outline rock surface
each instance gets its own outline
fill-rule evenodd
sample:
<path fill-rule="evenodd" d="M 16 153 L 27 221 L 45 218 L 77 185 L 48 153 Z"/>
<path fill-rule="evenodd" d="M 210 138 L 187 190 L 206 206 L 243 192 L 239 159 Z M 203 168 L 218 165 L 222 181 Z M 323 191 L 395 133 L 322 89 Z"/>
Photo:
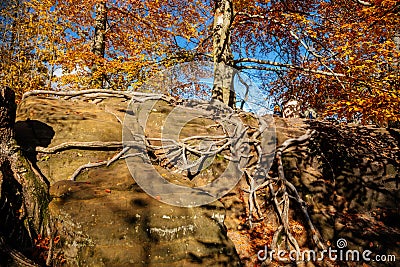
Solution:
<path fill-rule="evenodd" d="M 26 152 L 50 183 L 50 193 L 53 199 L 49 207 L 50 213 L 56 220 L 57 235 L 61 238 L 54 251 L 60 262 L 65 262 L 67 266 L 190 266 L 194 265 L 215 266 L 258 266 L 262 264 L 257 258 L 257 252 L 271 243 L 273 234 L 279 224 L 271 204 L 268 200 L 269 190 L 260 190 L 258 200 L 263 211 L 264 219 L 256 221 L 252 229 L 248 228 L 247 194 L 242 190 L 249 187 L 244 179 L 240 181 L 237 187 L 219 201 L 196 208 L 180 208 L 164 204 L 146 194 L 135 182 L 127 168 L 124 160 L 117 160 L 109 166 L 103 166 L 81 171 L 75 182 L 68 180 L 76 169 L 85 164 L 108 160 L 115 156 L 119 150 L 114 148 L 94 149 L 65 148 L 53 154 L 33 152 L 37 146 L 54 147 L 66 142 L 121 142 L 121 124 L 128 104 L 126 100 L 118 98 L 107 98 L 100 102 L 64 100 L 59 98 L 29 97 L 18 106 L 17 139 Z M 400 218 L 399 203 L 400 135 L 398 130 L 376 128 L 371 126 L 333 125 L 326 122 L 276 118 L 276 133 L 278 146 L 288 139 L 302 136 L 308 128 L 318 131 L 310 141 L 300 146 L 293 147 L 283 153 L 285 175 L 298 189 L 306 203 L 313 222 L 321 233 L 324 243 L 335 249 L 337 239 L 345 238 L 349 249 L 370 250 L 376 255 L 395 255 L 399 262 Z M 295 202 L 291 210 L 291 228 L 303 249 L 314 247 Z M 192 185 L 205 183 L 220 172 L 218 166 L 212 166 L 191 181 L 181 174 L 168 174 L 163 167 L 157 167 L 160 174 L 181 184 Z M 159 137 L 158 132 L 171 108 L 168 103 L 162 103 L 155 107 L 148 136 Z M 211 121 L 194 121 L 186 130 L 187 136 L 201 133 Z M 309 262 L 306 266 L 347 266 L 347 262 Z M 397 266 L 395 262 L 387 262 L 385 266 Z M 383 266 L 376 263 L 367 262 L 372 266 Z"/>
<path fill-rule="evenodd" d="M 119 160 L 107 167 L 92 168 L 82 172 L 75 181 L 69 180 L 74 171 L 82 165 L 109 159 L 117 153 L 116 149 L 88 149 L 64 149 L 54 154 L 40 153 L 34 156 L 37 166 L 50 183 L 50 194 L 53 199 L 49 206 L 50 215 L 56 220 L 57 235 L 61 238 L 54 252 L 58 255 L 59 263 L 63 262 L 68 266 L 190 266 L 194 265 L 217 266 L 240 266 L 240 261 L 233 243 L 227 237 L 226 227 L 224 226 L 225 208 L 219 201 L 203 206 L 191 208 L 176 207 L 162 203 L 146 194 L 135 182 L 128 169 L 124 160 Z M 35 97 L 30 97 L 19 106 L 17 139 L 24 147 L 26 151 L 33 151 L 36 146 L 45 145 L 53 147 L 66 142 L 121 141 L 121 125 L 115 115 L 122 118 L 128 101 L 111 98 L 97 105 L 89 102 Z"/>

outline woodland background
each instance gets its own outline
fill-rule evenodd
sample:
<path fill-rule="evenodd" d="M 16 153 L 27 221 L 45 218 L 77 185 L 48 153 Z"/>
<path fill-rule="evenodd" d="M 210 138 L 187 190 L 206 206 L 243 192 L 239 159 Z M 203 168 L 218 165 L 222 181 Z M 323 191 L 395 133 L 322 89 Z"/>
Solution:
<path fill-rule="evenodd" d="M 400 84 L 399 58 L 400 52 L 400 2 L 393 0 L 275 1 L 237 0 L 194 1 L 176 0 L 77 1 L 69 0 L 12 0 L 0 2 L 0 148 L 1 216 L 0 258 L 31 266 L 38 266 L 30 260 L 39 258 L 40 264 L 50 266 L 58 262 L 72 264 L 92 254 L 94 267 L 104 256 L 91 253 L 111 240 L 105 229 L 93 227 L 91 220 L 95 218 L 109 222 L 109 218 L 87 212 L 77 213 L 74 219 L 84 221 L 82 215 L 91 215 L 84 229 L 99 247 L 81 246 L 81 251 L 70 249 L 79 231 L 57 213 L 69 203 L 82 207 L 82 197 L 96 203 L 98 196 L 87 192 L 100 192 L 118 204 L 126 203 L 126 194 L 132 193 L 133 181 L 130 175 L 123 187 L 114 187 L 103 168 L 82 173 L 90 182 L 65 176 L 66 162 L 71 163 L 70 172 L 112 163 L 123 156 L 120 128 L 111 125 L 122 121 L 118 115 L 128 98 L 141 103 L 159 96 L 141 93 L 154 93 L 146 84 L 158 71 L 184 63 L 211 62 L 215 68 L 213 85 L 209 86 L 176 82 L 174 87 L 160 89 L 163 106 L 153 110 L 160 120 L 182 97 L 215 98 L 232 107 L 243 107 L 252 88 L 246 79 L 239 79 L 247 91 L 244 96 L 231 91 L 233 68 L 248 76 L 266 97 L 261 99 L 267 109 L 274 103 L 283 103 L 295 97 L 305 107 L 312 106 L 324 117 L 329 115 L 349 121 L 358 118 L 365 124 L 384 126 L 399 120 Z M 227 209 L 227 235 L 211 216 L 207 217 L 217 230 L 218 242 L 206 242 L 232 249 L 224 252 L 226 263 L 234 250 L 227 236 L 238 246 L 245 243 L 246 249 L 237 249 L 240 257 L 252 259 L 243 254 L 248 247 L 252 256 L 269 241 L 275 246 L 279 246 L 284 235 L 298 251 L 311 240 L 322 249 L 325 245 L 317 235 L 318 227 L 326 241 L 345 236 L 351 246 L 370 246 L 380 253 L 398 255 L 398 228 L 399 134 L 397 129 L 384 129 L 371 126 L 335 125 L 322 121 L 276 119 L 278 146 L 266 189 L 254 186 L 253 179 L 263 167 L 259 139 L 265 129 L 252 124 L 252 115 L 239 112 L 248 124 L 243 132 L 252 135 L 252 159 L 248 164 L 243 188 L 234 191 L 228 200 L 237 199 Z M 125 215 L 140 209 L 129 207 L 117 217 L 111 207 L 109 214 L 120 220 L 115 229 L 140 226 L 144 237 L 159 238 L 150 232 L 164 225 L 156 218 L 152 226 L 148 221 L 127 220 Z M 144 144 L 156 152 L 154 161 L 161 166 L 166 157 L 156 143 L 159 129 L 153 125 L 154 139 L 142 135 Z M 295 220 L 297 215 L 289 211 L 290 201 L 298 204 L 308 226 L 309 236 Z M 137 254 L 137 262 L 171 262 L 168 252 L 160 258 Z M 215 251 L 211 248 L 197 258 L 214 261 Z M 138 252 L 143 250 L 143 240 L 132 234 L 131 239 L 138 244 Z M 161 251 L 153 239 L 145 243 L 156 252 Z M 50 170 L 59 170 L 65 175 L 55 180 L 54 174 L 44 172 Z M 195 239 L 202 244 L 211 236 L 208 232 Z M 151 218 L 152 209 L 143 208 L 143 218 Z M 193 138 L 201 128 L 196 124 L 188 138 Z M 14 91 L 19 110 L 15 125 Z M 107 115 L 109 122 L 105 127 L 99 127 L 99 123 Z M 175 244 L 166 239 L 161 242 L 168 249 Z M 216 138 L 214 155 L 223 146 Z M 183 150 L 192 144 L 177 143 L 184 156 Z M 180 177 L 182 181 L 193 183 L 188 174 Z M 115 134 L 111 140 L 102 140 L 108 136 L 101 131 Z M 95 147 L 108 153 L 103 155 L 93 149 L 93 141 Z M 175 229 L 181 229 L 183 221 L 176 221 Z M 179 245 L 187 236 L 183 235 L 175 240 Z M 189 250 L 182 249 L 182 258 L 183 262 Z M 129 257 L 118 245 L 115 250 Z M 93 158 L 86 157 L 83 151 L 93 153 Z M 108 141 L 113 141 L 113 150 L 106 146 Z M 214 138 L 207 133 L 200 140 Z M 210 151 L 198 153 L 202 159 Z M 253 220 L 262 225 L 257 228 L 252 225 Z M 83 101 L 68 103 L 74 97 Z M 230 152 L 239 151 L 233 146 L 229 146 Z M 167 214 L 161 209 L 157 218 Z M 269 218 L 278 218 L 273 226 Z M 65 151 L 55 151 L 59 144 Z M 70 213 L 81 209 L 72 206 Z M 266 206 L 259 207 L 256 198 Z M 104 179 L 96 182 L 88 178 Z M 107 172 L 115 179 L 115 173 Z"/>
<path fill-rule="evenodd" d="M 288 0 L 283 1 L 231 0 L 202 1 L 160 0 L 155 1 L 139 0 L 77 0 L 29 0 L 1 1 L 0 8 L 0 32 L 1 84 L 15 89 L 18 99 L 28 90 L 41 89 L 60 90 L 98 88 L 121 90 L 140 90 L 142 85 L 155 71 L 184 62 L 211 61 L 233 67 L 248 75 L 268 97 L 267 106 L 297 97 L 305 106 L 309 105 L 326 114 L 337 114 L 339 118 L 351 119 L 362 114 L 362 122 L 382 125 L 399 119 L 399 91 L 400 15 L 400 3 L 395 0 L 358 0 L 312 1 Z M 234 98 L 223 93 L 216 84 L 212 89 L 193 86 L 166 89 L 166 93 L 179 97 L 184 92 L 191 95 L 212 96 L 234 106 Z"/>

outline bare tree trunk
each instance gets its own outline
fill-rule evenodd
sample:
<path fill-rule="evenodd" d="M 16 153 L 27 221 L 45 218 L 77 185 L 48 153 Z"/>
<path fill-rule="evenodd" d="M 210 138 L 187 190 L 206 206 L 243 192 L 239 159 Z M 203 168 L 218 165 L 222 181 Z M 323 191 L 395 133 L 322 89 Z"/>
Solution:
<path fill-rule="evenodd" d="M 212 93 L 212 98 L 223 102 L 231 107 L 235 107 L 235 93 L 233 87 L 234 70 L 232 67 L 233 57 L 231 49 L 231 42 L 230 31 L 233 19 L 233 4 L 232 0 L 216 0 L 215 3 L 213 30 L 213 38 L 214 82 Z"/>
<path fill-rule="evenodd" d="M 93 53 L 100 58 L 105 58 L 105 45 L 106 37 L 105 37 L 107 25 L 107 11 L 106 2 L 100 2 L 96 4 L 95 32 L 94 35 L 94 42 L 92 50 Z M 94 79 L 93 82 L 94 86 L 102 88 L 104 87 L 105 76 L 103 73 L 101 76 Z M 92 73 L 95 73 L 98 69 L 98 65 L 94 64 L 92 69 Z"/>
<path fill-rule="evenodd" d="M 393 41 L 395 45 L 395 57 L 393 61 L 393 67 L 395 72 L 394 75 L 394 88 L 399 88 L 400 84 L 400 58 L 396 55 L 400 55 L 400 31 L 398 28 L 394 34 Z M 398 120 L 396 121 L 389 121 L 388 124 L 389 127 L 400 128 L 400 121 Z M 400 113 L 399 109 L 397 113 Z"/>
<path fill-rule="evenodd" d="M 16 110 L 15 97 L 14 92 L 10 88 L 6 87 L 0 89 L 0 150 L 1 154 L 8 155 L 10 152 L 10 148 L 9 146 L 11 141 L 14 137 L 14 133 L 13 129 L 15 121 L 16 114 Z"/>
<path fill-rule="evenodd" d="M 47 184 L 39 177 L 35 174 L 30 163 L 22 154 L 14 139 L 14 128 L 16 113 L 15 95 L 12 89 L 6 87 L 0 89 L 0 218 L 1 216 L 0 225 L 0 265 L 5 264 L 4 260 L 10 260 L 26 266 L 34 266 L 36 265 L 15 249 L 21 250 L 31 247 L 34 239 L 39 234 L 43 234 L 47 224 L 50 219 L 47 214 L 47 209 L 49 201 L 49 197 Z"/>
<path fill-rule="evenodd" d="M 393 38 L 393 43 L 394 41 L 396 52 L 399 53 L 400 53 L 400 30 L 397 30 Z M 396 70 L 398 76 L 400 73 L 400 60 L 397 56 L 394 61 L 395 70 Z"/>

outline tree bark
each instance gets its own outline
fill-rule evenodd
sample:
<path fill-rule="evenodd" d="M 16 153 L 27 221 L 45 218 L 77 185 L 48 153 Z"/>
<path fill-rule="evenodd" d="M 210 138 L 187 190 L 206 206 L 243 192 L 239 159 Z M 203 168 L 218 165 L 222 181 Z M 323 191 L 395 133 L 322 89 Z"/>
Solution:
<path fill-rule="evenodd" d="M 106 37 L 105 37 L 107 25 L 107 11 L 106 2 L 99 2 L 96 6 L 95 30 L 94 35 L 94 42 L 92 52 L 99 58 L 104 59 L 105 55 L 105 47 Z M 94 86 L 102 88 L 104 87 L 105 75 L 101 73 L 100 77 L 94 78 L 93 82 Z M 98 63 L 94 63 L 92 70 L 93 75 L 98 69 Z"/>
<path fill-rule="evenodd" d="M 47 224 L 50 219 L 47 214 L 47 208 L 49 201 L 49 197 L 47 184 L 36 175 L 29 162 L 22 154 L 14 139 L 14 128 L 16 113 L 15 95 L 12 89 L 6 87 L 0 89 L 0 218 L 0 252 L 4 253 L 0 257 L 0 265 L 5 264 L 4 258 L 20 264 L 22 260 L 26 263 L 32 262 L 28 259 L 25 259 L 23 254 L 18 252 L 17 248 L 22 250 L 33 246 L 33 240 L 39 234 L 43 234 Z"/>
<path fill-rule="evenodd" d="M 16 116 L 16 112 L 15 95 L 13 91 L 10 88 L 6 87 L 0 89 L 0 150 L 1 154 L 7 155 L 10 153 L 9 149 L 9 145 L 10 141 L 14 138 L 14 133 L 13 129 L 15 121 Z"/>
<path fill-rule="evenodd" d="M 397 30 L 394 35 L 393 40 L 393 41 L 395 45 L 396 53 L 400 53 L 400 30 Z M 396 69 L 396 74 L 399 75 L 400 71 L 400 60 L 397 56 L 394 61 L 395 71 Z"/>
<path fill-rule="evenodd" d="M 223 102 L 231 107 L 235 107 L 235 94 L 233 86 L 234 69 L 232 68 L 233 62 L 233 55 L 231 49 L 231 41 L 230 32 L 233 20 L 233 4 L 232 0 L 215 0 L 213 30 L 213 46 L 214 76 L 214 81 L 212 93 L 212 98 Z"/>

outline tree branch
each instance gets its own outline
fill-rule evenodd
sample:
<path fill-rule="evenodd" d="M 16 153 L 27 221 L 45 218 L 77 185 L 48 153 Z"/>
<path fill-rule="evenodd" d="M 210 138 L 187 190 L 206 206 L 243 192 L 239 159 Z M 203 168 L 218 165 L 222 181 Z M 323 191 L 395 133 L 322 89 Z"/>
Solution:
<path fill-rule="evenodd" d="M 235 64 L 246 63 L 254 63 L 264 65 L 268 65 L 298 70 L 300 71 L 318 74 L 328 76 L 341 77 L 345 77 L 345 75 L 340 73 L 328 72 L 319 70 L 315 70 L 294 65 L 290 64 L 282 63 L 266 60 L 262 60 L 250 58 L 242 58 L 244 59 L 234 60 Z M 265 70 L 269 70 L 266 68 L 261 66 L 257 66 L 239 65 L 238 68 L 243 69 L 252 69 Z"/>
<path fill-rule="evenodd" d="M 364 6 L 368 6 L 369 7 L 373 6 L 373 4 L 369 2 L 361 0 L 355 0 L 353 1 Z"/>
<path fill-rule="evenodd" d="M 292 31 L 290 31 L 290 33 L 296 40 L 300 42 L 303 47 L 316 58 L 320 63 L 322 65 L 327 69 L 328 69 L 329 73 L 331 73 L 336 79 L 345 91 L 345 89 L 346 89 L 344 85 L 337 75 L 335 75 L 334 71 L 329 67 L 322 61 L 322 56 L 318 54 L 312 49 L 296 34 Z"/>

